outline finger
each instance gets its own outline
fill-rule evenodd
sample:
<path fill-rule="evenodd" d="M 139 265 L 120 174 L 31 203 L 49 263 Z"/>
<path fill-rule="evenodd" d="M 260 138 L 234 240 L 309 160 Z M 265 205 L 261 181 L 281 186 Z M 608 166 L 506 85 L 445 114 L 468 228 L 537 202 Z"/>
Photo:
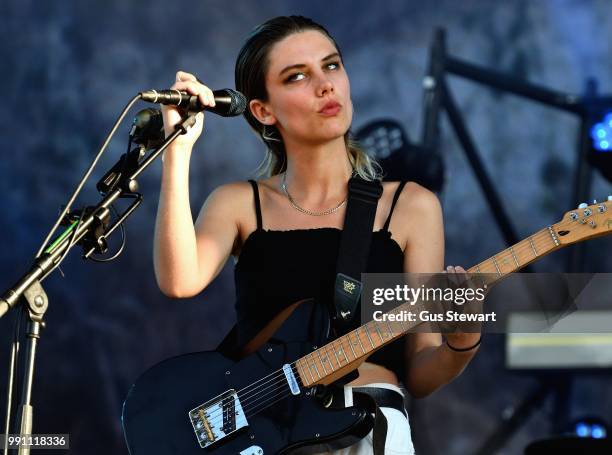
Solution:
<path fill-rule="evenodd" d="M 177 82 L 184 81 L 191 81 L 196 82 L 196 81 L 201 83 L 196 77 L 196 76 L 190 73 L 182 71 L 179 70 L 176 74 L 176 80 Z"/>
<path fill-rule="evenodd" d="M 208 99 L 209 99 L 210 104 L 208 105 L 213 106 L 215 106 L 216 105 L 213 92 L 211 89 L 205 86 L 203 86 Z"/>
<path fill-rule="evenodd" d="M 467 272 L 464 268 L 460 266 L 456 266 L 455 268 L 460 284 L 465 287 L 471 287 L 472 284 L 470 280 Z"/>
<path fill-rule="evenodd" d="M 207 87 L 197 82 L 193 81 L 181 81 L 175 83 L 171 89 L 185 91 L 190 94 L 198 97 L 199 101 L 206 106 L 215 106 L 214 99 L 211 90 Z"/>
<path fill-rule="evenodd" d="M 450 276 L 451 283 L 455 286 L 459 284 L 459 279 L 458 277 L 456 268 L 453 266 L 448 266 L 447 269 Z"/>
<path fill-rule="evenodd" d="M 205 87 L 200 84 L 194 81 L 178 81 L 173 85 L 172 89 L 186 91 L 193 95 L 198 95 L 199 93 L 204 91 L 202 87 Z"/>

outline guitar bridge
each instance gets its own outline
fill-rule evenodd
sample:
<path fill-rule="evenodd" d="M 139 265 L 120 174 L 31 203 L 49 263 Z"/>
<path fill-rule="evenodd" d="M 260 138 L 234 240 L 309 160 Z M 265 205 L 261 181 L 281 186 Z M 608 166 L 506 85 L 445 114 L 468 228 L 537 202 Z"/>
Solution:
<path fill-rule="evenodd" d="M 214 443 L 219 441 L 232 433 L 248 425 L 246 418 L 236 391 L 233 388 L 204 403 L 189 411 L 189 417 L 198 441 L 200 447 L 205 448 Z"/>

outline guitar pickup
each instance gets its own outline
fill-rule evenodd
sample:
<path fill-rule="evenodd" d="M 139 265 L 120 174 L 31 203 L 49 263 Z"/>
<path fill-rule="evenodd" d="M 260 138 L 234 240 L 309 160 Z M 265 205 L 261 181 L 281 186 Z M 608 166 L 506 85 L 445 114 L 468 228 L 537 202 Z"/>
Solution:
<path fill-rule="evenodd" d="M 205 448 L 214 443 L 219 441 L 232 433 L 248 425 L 247 421 L 238 396 L 234 389 L 230 389 L 209 401 L 189 411 L 189 418 L 192 425 L 198 442 L 201 448 Z"/>
<path fill-rule="evenodd" d="M 288 364 L 283 365 L 283 370 L 291 392 L 294 395 L 300 395 L 300 390 L 296 378 L 291 366 Z"/>

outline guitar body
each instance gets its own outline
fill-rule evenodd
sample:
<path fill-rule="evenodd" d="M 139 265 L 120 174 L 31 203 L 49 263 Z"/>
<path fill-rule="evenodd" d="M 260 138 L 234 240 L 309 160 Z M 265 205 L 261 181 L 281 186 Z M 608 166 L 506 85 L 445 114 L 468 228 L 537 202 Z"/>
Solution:
<path fill-rule="evenodd" d="M 310 389 L 300 386 L 299 394 L 292 393 L 282 367 L 312 351 L 313 343 L 302 339 L 312 335 L 304 322 L 313 319 L 313 302 L 298 307 L 275 333 L 273 338 L 243 360 L 235 362 L 215 351 L 188 354 L 165 360 L 145 372 L 131 388 L 124 404 L 122 419 L 125 437 L 131 455 L 169 455 L 234 454 L 255 455 L 285 453 L 311 453 L 342 448 L 356 443 L 369 432 L 373 424 L 371 415 L 363 409 L 353 407 L 336 409 L 326 408 Z M 217 418 L 217 436 L 206 438 L 206 447 L 197 434 L 211 435 L 201 419 L 195 419 L 202 411 L 210 424 Z"/>

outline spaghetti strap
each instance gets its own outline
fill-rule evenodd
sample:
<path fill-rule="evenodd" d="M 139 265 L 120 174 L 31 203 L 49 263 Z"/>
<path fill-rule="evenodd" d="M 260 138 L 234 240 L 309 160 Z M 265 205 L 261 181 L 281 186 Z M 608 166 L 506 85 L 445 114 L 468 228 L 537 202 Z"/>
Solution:
<path fill-rule="evenodd" d="M 390 222 L 393 211 L 400 194 L 401 194 L 403 188 L 407 182 L 405 181 L 401 181 L 396 190 L 394 194 L 389 214 L 385 222 L 383 229 L 383 231 L 387 231 L 389 227 Z"/>
<path fill-rule="evenodd" d="M 262 218 L 260 200 L 259 195 L 258 186 L 255 180 L 250 179 L 249 182 L 252 186 L 254 195 L 255 207 L 257 222 L 257 230 L 261 230 L 262 228 Z"/>

